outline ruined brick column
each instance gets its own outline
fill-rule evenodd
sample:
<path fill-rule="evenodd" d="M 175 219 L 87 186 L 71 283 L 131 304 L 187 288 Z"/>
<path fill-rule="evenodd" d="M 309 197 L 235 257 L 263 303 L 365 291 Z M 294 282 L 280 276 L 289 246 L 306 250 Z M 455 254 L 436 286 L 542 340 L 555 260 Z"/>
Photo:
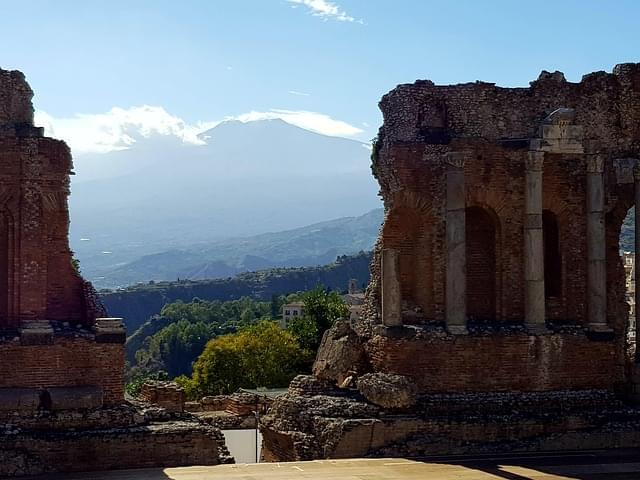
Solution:
<path fill-rule="evenodd" d="M 381 269 L 382 277 L 382 324 L 389 327 L 402 326 L 401 307 L 401 294 L 399 278 L 399 258 L 398 251 L 394 249 L 382 249 Z"/>
<path fill-rule="evenodd" d="M 603 177 L 604 157 L 599 154 L 587 155 L 587 251 L 588 261 L 587 284 L 587 304 L 588 310 L 587 329 L 594 331 L 604 331 L 609 330 L 606 318 L 606 254 L 604 208 L 604 181 Z"/>
<path fill-rule="evenodd" d="M 545 320 L 544 254 L 542 215 L 542 173 L 544 158 L 544 151 L 529 151 L 525 164 L 525 207 L 524 240 L 525 307 L 525 325 L 531 333 L 542 333 L 546 331 Z"/>
<path fill-rule="evenodd" d="M 446 157 L 446 254 L 447 258 L 446 273 L 446 322 L 447 330 L 454 335 L 467 334 L 466 321 L 466 257 L 465 186 L 464 165 L 468 152 L 449 152 Z"/>

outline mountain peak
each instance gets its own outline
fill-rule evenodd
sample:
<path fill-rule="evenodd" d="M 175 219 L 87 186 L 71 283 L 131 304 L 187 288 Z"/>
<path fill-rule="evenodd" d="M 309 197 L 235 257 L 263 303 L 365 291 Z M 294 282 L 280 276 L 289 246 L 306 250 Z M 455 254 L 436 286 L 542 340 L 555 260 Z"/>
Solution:
<path fill-rule="evenodd" d="M 233 139 L 239 139 L 246 140 L 246 135 L 265 136 L 265 140 L 271 140 L 280 137 L 284 139 L 306 138 L 334 139 L 344 142 L 352 142 L 364 145 L 364 143 L 354 139 L 323 134 L 312 130 L 295 125 L 280 118 L 271 118 L 246 121 L 235 119 L 226 120 L 218 124 L 214 127 L 199 134 L 197 138 L 208 143 L 223 138 L 226 140 Z"/>
<path fill-rule="evenodd" d="M 263 119 L 259 120 L 243 121 L 235 119 L 225 120 L 214 127 L 199 134 L 198 137 L 203 140 L 210 139 L 220 135 L 232 135 L 237 132 L 239 134 L 245 134 L 253 132 L 275 130 L 284 131 L 288 130 L 292 131 L 299 130 L 308 131 L 291 124 L 279 118 L 273 119 Z"/>

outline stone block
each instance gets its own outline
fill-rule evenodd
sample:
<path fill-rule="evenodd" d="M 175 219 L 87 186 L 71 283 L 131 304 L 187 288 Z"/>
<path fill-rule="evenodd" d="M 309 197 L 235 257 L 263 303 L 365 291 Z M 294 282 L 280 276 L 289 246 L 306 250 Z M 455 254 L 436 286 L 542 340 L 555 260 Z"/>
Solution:
<path fill-rule="evenodd" d="M 37 411 L 40 405 L 41 390 L 34 388 L 0 388 L 0 411 L 11 411 L 29 413 L 33 413 Z"/>
<path fill-rule="evenodd" d="M 99 386 L 78 386 L 74 387 L 50 387 L 46 389 L 50 403 L 50 409 L 54 411 L 73 410 L 86 410 L 99 408 L 103 406 L 103 389 Z"/>
<path fill-rule="evenodd" d="M 351 328 L 348 322 L 344 321 L 337 321 L 324 335 L 321 344 L 319 348 L 313 368 L 313 374 L 323 380 L 329 380 L 341 385 L 348 376 L 354 373 L 360 373 L 366 368 L 366 364 L 364 346 L 356 334 Z"/>
<path fill-rule="evenodd" d="M 125 343 L 126 339 L 126 330 L 124 322 L 122 318 L 97 318 L 94 327 L 96 342 L 101 343 Z"/>
<path fill-rule="evenodd" d="M 395 409 L 405 409 L 413 407 L 417 400 L 417 388 L 414 382 L 410 378 L 399 375 L 378 372 L 364 375 L 357 380 L 357 387 L 360 392 L 366 399 L 375 404 L 384 408 Z"/>
<path fill-rule="evenodd" d="M 196 401 L 189 401 L 184 403 L 184 410 L 190 412 L 199 412 L 203 411 L 203 407 L 201 403 Z"/>
<path fill-rule="evenodd" d="M 639 164 L 639 160 L 634 158 L 623 158 L 619 159 L 615 159 L 614 163 L 614 167 L 616 174 L 616 182 L 619 184 L 632 184 L 635 182 L 634 173 L 634 168 Z"/>
<path fill-rule="evenodd" d="M 48 345 L 53 344 L 54 335 L 54 331 L 49 321 L 41 320 L 43 321 L 37 321 L 25 322 L 20 329 L 20 341 L 22 345 Z"/>

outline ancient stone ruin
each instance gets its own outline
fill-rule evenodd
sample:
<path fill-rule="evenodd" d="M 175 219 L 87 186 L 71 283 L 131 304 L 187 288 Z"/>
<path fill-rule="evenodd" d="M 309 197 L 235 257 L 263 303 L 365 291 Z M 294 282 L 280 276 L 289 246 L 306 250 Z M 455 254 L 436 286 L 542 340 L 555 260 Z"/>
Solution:
<path fill-rule="evenodd" d="M 186 416 L 148 405 L 126 402 L 123 389 L 125 328 L 121 319 L 106 318 L 95 291 L 74 268 L 68 242 L 69 217 L 67 203 L 72 162 L 69 149 L 64 142 L 43 136 L 43 130 L 33 125 L 32 92 L 21 72 L 0 70 L 0 476 L 34 474 L 57 471 L 220 463 L 228 456 L 220 430 Z"/>
<path fill-rule="evenodd" d="M 104 315 L 92 287 L 75 271 L 67 237 L 69 220 L 67 202 L 72 161 L 68 147 L 61 141 L 44 137 L 42 129 L 33 126 L 32 92 L 20 72 L 0 72 L 0 329 L 3 340 L 0 344 L 0 387 L 23 388 L 20 406 L 39 401 L 38 395 L 49 395 L 53 403 L 58 402 L 58 387 L 70 389 L 80 386 L 87 392 L 91 389 L 90 401 L 97 405 L 118 403 L 123 397 L 123 356 L 124 328 L 121 322 L 96 318 Z"/>
<path fill-rule="evenodd" d="M 640 445 L 639 411 L 625 403 L 637 377 L 628 339 L 628 306 L 625 300 L 625 276 L 618 243 L 622 221 L 640 193 L 640 64 L 616 65 L 612 73 L 598 72 L 585 75 L 580 83 L 568 83 L 561 72 L 544 72 L 527 88 L 502 88 L 484 81 L 443 87 L 426 80 L 396 87 L 380 100 L 384 121 L 374 146 L 372 170 L 379 181 L 386 214 L 372 265 L 372 275 L 362 320 L 338 323 L 325 336 L 311 377 L 298 377 L 262 421 L 266 459 L 283 460 L 360 456 L 407 456 L 450 453 L 597 448 Z"/>

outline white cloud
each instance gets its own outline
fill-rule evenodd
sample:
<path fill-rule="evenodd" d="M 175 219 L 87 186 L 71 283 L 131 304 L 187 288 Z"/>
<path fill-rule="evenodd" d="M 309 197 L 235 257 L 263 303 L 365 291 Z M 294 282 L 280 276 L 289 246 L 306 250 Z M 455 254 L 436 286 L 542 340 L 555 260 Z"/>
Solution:
<path fill-rule="evenodd" d="M 136 137 L 147 138 L 154 134 L 177 137 L 185 143 L 196 144 L 204 143 L 196 136 L 201 132 L 214 126 L 220 122 L 208 122 L 189 125 L 181 119 L 170 114 L 162 107 L 144 105 L 127 109 L 116 107 L 105 113 L 97 114 L 77 114 L 70 118 L 55 118 L 43 111 L 36 111 L 35 116 L 35 124 L 45 128 L 46 135 L 63 139 L 68 143 L 74 152 L 81 153 L 105 153 L 111 151 L 125 149 L 136 143 Z"/>
<path fill-rule="evenodd" d="M 313 16 L 317 16 L 323 18 L 324 20 L 331 19 L 347 22 L 353 22 L 363 24 L 363 20 L 358 20 L 349 15 L 336 4 L 332 2 L 324 0 L 288 0 L 289 3 L 293 4 L 292 7 L 295 8 L 299 5 L 303 5 L 307 7 Z"/>
<path fill-rule="evenodd" d="M 260 112 L 254 111 L 230 118 L 245 122 L 258 120 L 279 119 L 296 126 L 318 133 L 331 136 L 348 137 L 353 137 L 363 132 L 363 130 L 348 123 L 343 121 L 334 119 L 327 115 L 321 113 L 308 111 L 297 111 L 274 109 L 267 112 Z"/>
<path fill-rule="evenodd" d="M 292 95 L 299 96 L 308 96 L 312 95 L 310 93 L 293 90 L 289 90 L 288 93 Z"/>
<path fill-rule="evenodd" d="M 178 117 L 171 115 L 163 107 L 143 105 L 126 109 L 115 107 L 105 113 L 95 114 L 78 114 L 69 118 L 56 118 L 43 111 L 36 111 L 35 116 L 36 125 L 45 127 L 45 135 L 65 140 L 75 154 L 90 153 L 103 153 L 130 148 L 138 139 L 159 135 L 176 137 L 186 144 L 203 145 L 207 141 L 197 135 L 218 125 L 222 121 L 203 121 L 190 124 Z M 345 137 L 353 137 L 359 135 L 363 130 L 348 123 L 318 112 L 273 109 L 265 112 L 252 111 L 236 116 L 228 116 L 223 120 L 238 120 L 244 122 L 260 120 L 279 119 L 302 128 L 326 135 Z"/>

